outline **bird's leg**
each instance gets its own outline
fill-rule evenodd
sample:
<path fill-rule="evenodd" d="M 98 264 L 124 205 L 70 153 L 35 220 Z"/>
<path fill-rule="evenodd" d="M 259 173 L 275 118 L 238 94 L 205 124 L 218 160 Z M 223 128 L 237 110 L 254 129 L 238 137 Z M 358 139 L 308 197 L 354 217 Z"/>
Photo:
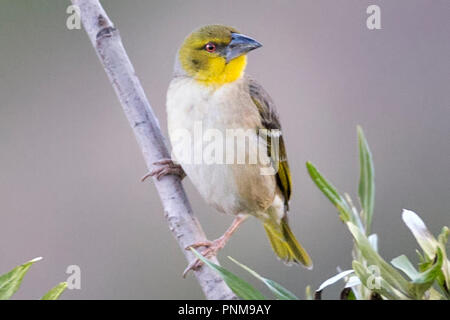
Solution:
<path fill-rule="evenodd" d="M 163 159 L 153 163 L 153 165 L 158 166 L 152 170 L 140 179 L 143 183 L 147 178 L 154 176 L 159 180 L 164 176 L 168 174 L 177 175 L 182 179 L 187 175 L 185 173 L 180 164 L 176 164 L 170 159 Z"/>
<path fill-rule="evenodd" d="M 213 241 L 206 241 L 195 243 L 187 247 L 186 250 L 188 250 L 191 248 L 206 247 L 206 249 L 200 253 L 206 258 L 209 258 L 217 255 L 218 251 L 222 249 L 226 244 L 232 235 L 245 220 L 246 220 L 247 216 L 237 216 L 233 221 L 231 225 L 222 236 L 217 239 Z M 199 259 L 197 259 L 192 263 L 185 269 L 183 273 L 184 278 L 190 270 L 196 270 L 201 267 L 204 263 Z"/>

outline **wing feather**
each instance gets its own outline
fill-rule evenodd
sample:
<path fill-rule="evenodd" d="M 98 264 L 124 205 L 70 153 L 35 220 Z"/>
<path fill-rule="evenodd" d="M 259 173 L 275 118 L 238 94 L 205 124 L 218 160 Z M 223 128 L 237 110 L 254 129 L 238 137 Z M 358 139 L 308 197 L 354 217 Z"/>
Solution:
<path fill-rule="evenodd" d="M 277 130 L 273 135 L 269 134 L 267 139 L 268 145 L 268 154 L 271 159 L 273 164 L 277 163 L 278 165 L 276 176 L 277 185 L 283 196 L 286 209 L 288 211 L 288 203 L 290 199 L 292 191 L 292 181 L 287 158 L 286 150 L 282 133 L 281 126 L 275 104 L 269 95 L 260 84 L 258 84 L 255 80 L 248 78 L 250 95 L 261 116 L 263 128 L 270 130 Z M 274 137 L 275 134 L 279 135 L 279 145 L 278 150 L 273 150 L 271 141 Z"/>

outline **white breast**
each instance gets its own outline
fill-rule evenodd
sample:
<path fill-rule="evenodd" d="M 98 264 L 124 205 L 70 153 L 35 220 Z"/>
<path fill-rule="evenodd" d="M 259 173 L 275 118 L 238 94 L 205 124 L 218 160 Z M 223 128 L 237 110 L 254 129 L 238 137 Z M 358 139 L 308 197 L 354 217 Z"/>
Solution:
<path fill-rule="evenodd" d="M 255 214 L 264 210 L 272 204 L 275 194 L 275 181 L 274 176 L 265 176 L 260 174 L 260 165 L 234 164 L 205 164 L 204 159 L 199 159 L 195 150 L 195 145 L 202 146 L 200 142 L 207 132 L 212 132 L 221 133 L 225 141 L 226 129 L 253 129 L 252 139 L 257 139 L 257 133 L 255 129 L 261 127 L 259 113 L 245 87 L 246 83 L 244 79 L 225 85 L 215 90 L 197 83 L 196 81 L 188 78 L 175 78 L 171 83 L 167 95 L 168 128 L 175 159 L 179 161 L 186 173 L 205 200 L 219 211 L 232 214 L 245 213 Z M 207 145 L 209 141 L 204 141 L 203 147 Z M 249 149 L 250 153 L 258 151 Z M 230 151 L 225 148 L 224 153 Z"/>

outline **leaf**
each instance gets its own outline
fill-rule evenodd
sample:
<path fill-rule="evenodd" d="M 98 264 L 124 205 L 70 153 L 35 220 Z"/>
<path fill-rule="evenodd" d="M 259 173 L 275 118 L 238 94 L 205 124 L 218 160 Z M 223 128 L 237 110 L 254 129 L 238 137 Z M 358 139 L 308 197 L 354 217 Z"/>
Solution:
<path fill-rule="evenodd" d="M 450 300 L 450 261 L 447 259 L 446 246 L 450 231 L 448 227 L 444 226 L 439 236 L 438 237 L 438 241 L 443 254 L 443 261 L 442 270 L 445 281 L 445 284 L 444 289 L 446 293 Z"/>
<path fill-rule="evenodd" d="M 358 137 L 359 156 L 360 162 L 360 176 L 358 192 L 361 203 L 366 231 L 366 235 L 370 233 L 372 221 L 374 207 L 375 193 L 374 172 L 374 168 L 371 151 L 368 144 L 363 132 L 362 128 L 359 126 L 357 127 Z"/>
<path fill-rule="evenodd" d="M 373 249 L 377 252 L 378 252 L 378 238 L 377 234 L 371 234 L 368 238 L 369 241 Z"/>
<path fill-rule="evenodd" d="M 234 293 L 239 297 L 245 300 L 265 300 L 266 298 L 258 291 L 245 281 L 241 279 L 234 274 L 224 268 L 213 263 L 204 257 L 193 248 L 190 250 L 204 263 L 219 274 Z"/>
<path fill-rule="evenodd" d="M 434 282 L 441 274 L 441 269 L 443 261 L 443 257 L 442 252 L 439 247 L 435 261 L 426 271 L 422 272 L 418 272 L 414 267 L 407 257 L 403 255 L 396 258 L 391 261 L 393 265 L 404 272 L 408 275 L 412 281 L 414 289 L 418 298 L 422 299 L 425 292 L 432 286 Z"/>
<path fill-rule="evenodd" d="M 442 268 L 443 280 L 440 284 L 450 297 L 450 293 L 447 289 L 450 288 L 450 263 L 447 258 L 446 249 L 446 245 L 449 234 L 449 230 L 448 227 L 444 227 L 438 237 L 438 240 L 432 235 L 421 218 L 414 212 L 409 210 L 404 209 L 403 211 L 402 218 L 405 223 L 413 234 L 428 260 L 433 260 L 437 253 L 437 248 L 440 248 L 443 258 Z"/>
<path fill-rule="evenodd" d="M 420 273 L 417 277 L 413 279 L 413 283 L 415 284 L 418 291 L 423 291 L 422 294 L 431 287 L 435 280 L 439 278 L 442 274 L 443 258 L 443 254 L 441 248 L 438 248 L 436 256 L 434 262 L 430 268 L 425 271 Z"/>
<path fill-rule="evenodd" d="M 401 255 L 401 256 L 394 258 L 391 262 L 391 264 L 405 273 L 409 278 L 413 280 L 421 276 L 420 275 L 420 274 L 405 255 Z"/>
<path fill-rule="evenodd" d="M 332 203 L 338 210 L 340 214 L 341 219 L 345 222 L 349 221 L 351 217 L 350 209 L 343 197 L 339 195 L 334 186 L 325 179 L 315 167 L 311 162 L 307 162 L 306 166 L 310 176 L 314 182 L 317 186 L 322 192 Z"/>
<path fill-rule="evenodd" d="M 361 263 L 355 260 L 354 259 L 352 266 L 355 272 L 363 285 L 370 290 L 379 294 L 391 300 L 407 299 L 407 297 L 396 290 L 380 276 L 376 277 L 374 275 L 370 270 Z"/>
<path fill-rule="evenodd" d="M 435 255 L 435 250 L 438 245 L 438 242 L 432 234 L 428 230 L 425 224 L 421 218 L 417 214 L 412 211 L 404 209 L 402 214 L 402 218 L 404 222 L 413 234 L 417 241 L 420 246 L 429 259 L 433 259 Z"/>
<path fill-rule="evenodd" d="M 428 301 L 429 300 L 444 300 L 444 296 L 442 294 L 432 287 L 431 287 L 429 291 Z"/>
<path fill-rule="evenodd" d="M 313 297 L 311 287 L 309 284 L 307 287 L 306 285 L 305 292 L 305 300 L 313 300 Z"/>
<path fill-rule="evenodd" d="M 355 270 L 347 270 L 342 272 L 328 279 L 322 283 L 316 291 L 322 291 L 327 287 L 335 283 L 349 275 L 355 272 L 353 271 Z"/>
<path fill-rule="evenodd" d="M 361 283 L 360 279 L 356 276 L 352 276 L 350 277 L 349 277 L 345 285 L 345 288 L 349 288 L 357 286 L 357 285 L 361 285 Z"/>
<path fill-rule="evenodd" d="M 0 276 L 0 300 L 6 300 L 11 298 L 11 297 L 19 288 L 25 275 L 28 271 L 32 264 L 42 259 L 42 257 L 38 257 L 25 263 L 21 265 L 16 267 L 7 273 Z"/>
<path fill-rule="evenodd" d="M 67 282 L 61 282 L 46 293 L 41 299 L 42 300 L 57 300 L 64 291 L 66 290 L 67 286 Z"/>
<path fill-rule="evenodd" d="M 391 286 L 400 291 L 406 296 L 410 298 L 414 298 L 415 293 L 413 289 L 411 284 L 405 279 L 401 275 L 397 270 L 386 262 L 373 248 L 366 236 L 362 233 L 360 229 L 350 222 L 347 222 L 347 225 L 350 231 L 354 238 L 355 242 L 361 253 L 364 258 L 369 266 L 374 266 L 378 268 L 380 273 L 380 277 Z M 362 282 L 364 281 L 360 278 Z"/>
<path fill-rule="evenodd" d="M 291 292 L 279 284 L 272 280 L 263 277 L 245 265 L 239 262 L 231 257 L 227 257 L 241 267 L 247 271 L 259 280 L 263 282 L 278 299 L 283 300 L 299 300 L 299 298 L 297 297 Z"/>

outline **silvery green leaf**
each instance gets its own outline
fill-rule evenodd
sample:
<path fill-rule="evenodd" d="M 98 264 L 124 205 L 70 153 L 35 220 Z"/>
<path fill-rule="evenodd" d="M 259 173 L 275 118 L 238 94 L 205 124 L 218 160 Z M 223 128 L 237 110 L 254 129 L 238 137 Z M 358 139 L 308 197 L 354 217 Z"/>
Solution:
<path fill-rule="evenodd" d="M 446 250 L 446 244 L 450 230 L 446 227 L 443 228 L 440 235 L 438 236 L 438 240 L 432 235 L 421 218 L 414 212 L 409 210 L 404 209 L 403 212 L 402 217 L 405 223 L 413 234 L 428 259 L 429 260 L 433 260 L 437 254 L 437 248 L 440 248 L 443 258 L 442 268 L 443 280 L 441 284 L 445 281 L 445 285 L 444 289 L 450 297 L 450 293 L 445 288 L 450 288 L 450 263 L 448 260 Z"/>
<path fill-rule="evenodd" d="M 16 267 L 7 273 L 0 276 L 0 300 L 6 300 L 10 298 L 19 288 L 25 275 L 28 271 L 32 264 L 43 259 L 40 257 L 29 261 L 21 265 Z"/>
<path fill-rule="evenodd" d="M 360 279 L 356 276 L 350 276 L 345 285 L 346 288 L 349 288 L 354 287 L 358 285 L 361 285 L 361 283 Z"/>
<path fill-rule="evenodd" d="M 265 300 L 266 298 L 258 291 L 252 286 L 248 283 L 231 272 L 222 267 L 218 265 L 213 263 L 204 257 L 193 248 L 190 250 L 206 265 L 217 272 L 223 279 L 230 288 L 236 295 L 242 299 L 247 300 Z"/>
<path fill-rule="evenodd" d="M 64 291 L 66 290 L 67 286 L 67 282 L 61 282 L 46 293 L 41 299 L 42 300 L 57 300 Z"/>
<path fill-rule="evenodd" d="M 429 291 L 428 292 L 428 300 L 443 300 L 445 299 L 443 295 L 438 291 L 432 287 L 431 287 Z"/>
<path fill-rule="evenodd" d="M 378 252 L 378 238 L 377 234 L 371 234 L 368 238 L 369 241 L 373 249 Z"/>
<path fill-rule="evenodd" d="M 306 285 L 305 292 L 305 299 L 308 300 L 313 300 L 313 297 L 311 287 L 309 284 L 307 287 Z"/>
<path fill-rule="evenodd" d="M 355 260 L 354 260 L 352 264 L 353 269 L 363 285 L 370 290 L 379 294 L 385 297 L 390 300 L 400 300 L 407 299 L 409 298 L 397 290 L 381 277 L 375 277 L 371 271 L 361 263 Z M 366 297 L 367 300 L 370 297 Z"/>
<path fill-rule="evenodd" d="M 355 272 L 352 270 L 347 270 L 342 272 L 328 279 L 322 283 L 316 291 L 321 291 L 325 288 L 335 283 L 349 275 Z"/>
<path fill-rule="evenodd" d="M 450 233 L 449 228 L 445 226 L 438 237 L 438 241 L 443 254 L 443 262 L 442 269 L 445 280 L 447 290 L 446 291 L 447 294 L 450 298 L 450 262 L 448 259 L 446 251 L 446 247 L 448 238 Z"/>
<path fill-rule="evenodd" d="M 405 255 L 401 255 L 401 256 L 394 258 L 391 262 L 391 264 L 405 273 L 412 281 L 420 276 L 420 274 Z"/>
<path fill-rule="evenodd" d="M 332 184 L 325 179 L 312 163 L 308 162 L 307 161 L 306 165 L 310 176 L 314 182 L 317 186 L 322 192 L 332 203 L 337 209 L 339 211 L 341 220 L 345 222 L 350 220 L 352 215 L 351 211 L 347 203 L 344 198 L 340 195 Z"/>
<path fill-rule="evenodd" d="M 356 244 L 365 260 L 367 261 L 367 265 L 372 266 L 379 269 L 380 276 L 384 281 L 388 283 L 406 296 L 410 298 L 414 298 L 415 293 L 411 284 L 407 280 L 403 278 L 399 272 L 385 261 L 373 248 L 366 236 L 362 233 L 360 229 L 350 222 L 347 222 L 347 225 L 350 231 L 354 238 Z"/>
<path fill-rule="evenodd" d="M 370 232 L 373 214 L 375 196 L 374 167 L 371 152 L 366 139 L 363 132 L 362 128 L 359 126 L 357 127 L 358 137 L 359 156 L 360 162 L 360 176 L 358 192 L 361 203 L 366 230 L 366 235 Z"/>
<path fill-rule="evenodd" d="M 263 277 L 256 272 L 245 265 L 239 262 L 231 257 L 228 257 L 228 258 L 258 279 L 258 280 L 262 281 L 277 298 L 281 300 L 300 300 L 294 294 L 279 284 L 272 280 Z"/>
<path fill-rule="evenodd" d="M 413 234 L 417 241 L 420 246 L 429 259 L 433 259 L 435 255 L 435 251 L 437 246 L 438 246 L 438 242 L 432 234 L 430 233 L 422 219 L 415 213 L 412 211 L 404 209 L 403 211 L 402 218 L 404 222 L 408 227 Z"/>

